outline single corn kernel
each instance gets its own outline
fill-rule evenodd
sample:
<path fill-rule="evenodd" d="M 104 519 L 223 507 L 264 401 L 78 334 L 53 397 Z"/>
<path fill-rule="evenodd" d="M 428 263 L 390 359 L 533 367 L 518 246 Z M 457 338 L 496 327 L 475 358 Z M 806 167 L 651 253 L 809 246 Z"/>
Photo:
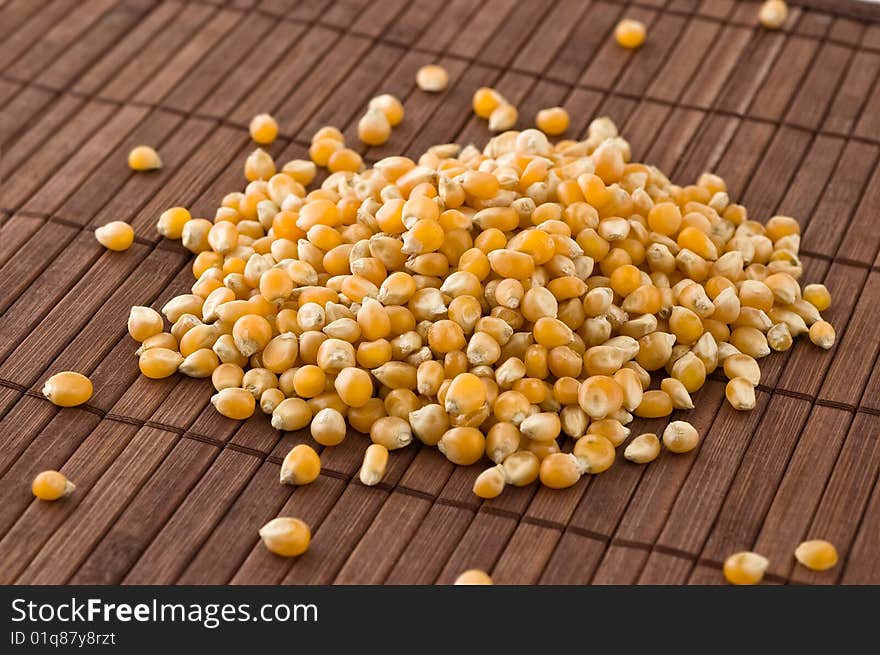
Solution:
<path fill-rule="evenodd" d="M 577 483 L 581 476 L 581 466 L 574 454 L 557 452 L 546 455 L 541 462 L 539 477 L 543 485 L 555 489 L 561 489 L 570 487 Z"/>
<path fill-rule="evenodd" d="M 636 437 L 629 443 L 624 451 L 624 457 L 628 460 L 638 464 L 648 463 L 656 459 L 660 452 L 660 441 L 654 433 L 644 433 Z"/>
<path fill-rule="evenodd" d="M 471 569 L 464 572 L 457 577 L 454 583 L 456 585 L 492 585 L 493 583 L 489 575 L 483 571 L 478 569 Z"/>
<path fill-rule="evenodd" d="M 385 474 L 389 456 L 389 451 L 384 445 L 377 443 L 373 443 L 366 449 L 363 461 L 359 473 L 359 478 L 362 484 L 369 486 L 375 486 L 381 481 Z"/>
<path fill-rule="evenodd" d="M 250 136 L 254 141 L 260 145 L 268 145 L 276 140 L 278 133 L 278 124 L 272 116 L 264 113 L 254 116 L 250 122 L 249 127 Z"/>
<path fill-rule="evenodd" d="M 802 543 L 795 549 L 795 556 L 798 562 L 810 570 L 819 571 L 825 571 L 835 566 L 838 561 L 838 554 L 834 545 L 827 541 L 823 540 L 810 540 Z"/>
<path fill-rule="evenodd" d="M 272 413 L 271 424 L 274 429 L 285 431 L 294 431 L 302 429 L 309 425 L 312 418 L 312 411 L 307 402 L 301 398 L 286 398 L 277 405 Z"/>
<path fill-rule="evenodd" d="M 812 324 L 809 329 L 809 337 L 812 343 L 826 350 L 832 348 L 835 342 L 836 336 L 833 326 L 829 323 L 823 320 L 819 320 Z"/>
<path fill-rule="evenodd" d="M 128 224 L 122 221 L 112 221 L 100 227 L 95 230 L 95 236 L 98 242 L 109 250 L 118 251 L 124 251 L 131 247 L 135 236 L 133 228 Z"/>
<path fill-rule="evenodd" d="M 384 144 L 389 138 L 391 134 L 391 124 L 385 113 L 377 107 L 371 107 L 360 120 L 358 124 L 358 135 L 361 141 L 366 144 L 372 146 L 378 146 Z"/>
<path fill-rule="evenodd" d="M 505 474 L 503 466 L 499 464 L 483 471 L 476 479 L 473 486 L 473 490 L 474 494 L 483 499 L 490 499 L 498 497 L 502 492 L 505 485 Z"/>
<path fill-rule="evenodd" d="M 387 450 L 394 450 L 405 447 L 411 443 L 413 434 L 410 424 L 405 420 L 396 416 L 386 416 L 379 419 L 371 426 L 370 433 L 371 442 L 383 445 Z"/>
<path fill-rule="evenodd" d="M 432 64 L 423 66 L 417 71 L 416 78 L 416 82 L 420 89 L 429 92 L 441 92 L 448 86 L 448 72 L 441 66 Z"/>
<path fill-rule="evenodd" d="M 378 109 L 384 114 L 391 127 L 394 127 L 401 123 L 404 117 L 404 107 L 400 100 L 395 96 L 391 94 L 382 94 L 371 99 L 368 106 L 372 109 Z"/>
<path fill-rule="evenodd" d="M 256 400 L 253 394 L 242 388 L 226 388 L 211 397 L 211 403 L 220 414 L 228 418 L 235 420 L 243 420 L 248 418 L 253 415 L 256 405 Z"/>
<path fill-rule="evenodd" d="M 91 398 L 93 391 L 93 385 L 87 377 L 79 373 L 71 371 L 65 371 L 53 375 L 46 380 L 42 389 L 42 393 L 49 401 L 58 406 L 65 407 L 71 407 L 80 405 L 86 402 Z"/>
<path fill-rule="evenodd" d="M 474 112 L 477 116 L 484 119 L 488 119 L 492 113 L 497 107 L 506 102 L 504 98 L 494 89 L 487 87 L 481 87 L 475 92 L 472 100 L 472 104 Z"/>
<path fill-rule="evenodd" d="M 274 554 L 284 557 L 295 557 L 304 554 L 310 545 L 311 533 L 307 524 L 298 518 L 279 517 L 271 520 L 259 530 L 259 535 L 267 549 Z"/>
<path fill-rule="evenodd" d="M 316 413 L 312 419 L 310 429 L 312 438 L 317 442 L 325 446 L 334 446 L 339 444 L 345 439 L 347 430 L 344 417 L 338 410 L 331 407 L 325 407 Z"/>
<path fill-rule="evenodd" d="M 804 287 L 802 291 L 802 298 L 813 305 L 818 311 L 822 312 L 828 309 L 831 304 L 831 295 L 827 288 L 822 284 L 809 284 Z"/>
<path fill-rule="evenodd" d="M 756 553 L 744 551 L 733 554 L 726 559 L 723 566 L 723 572 L 727 581 L 735 585 L 754 585 L 760 583 L 769 564 L 768 559 Z"/>
<path fill-rule="evenodd" d="M 40 473 L 33 479 L 31 487 L 33 495 L 39 499 L 49 501 L 54 501 L 69 495 L 76 489 L 75 485 L 63 474 L 57 471 L 52 470 L 48 470 Z"/>
<path fill-rule="evenodd" d="M 455 427 L 444 433 L 437 445 L 439 450 L 453 463 L 464 466 L 468 466 L 477 462 L 483 456 L 485 449 L 485 439 L 482 433 L 474 427 Z"/>
<path fill-rule="evenodd" d="M 503 132 L 513 128 L 518 118 L 518 110 L 512 105 L 504 102 L 492 111 L 489 117 L 489 129 L 493 132 Z"/>
<path fill-rule="evenodd" d="M 173 207 L 161 213 L 156 226 L 158 233 L 168 239 L 181 239 L 185 225 L 193 218 L 190 213 L 186 208 L 180 207 Z"/>
<path fill-rule="evenodd" d="M 581 473 L 596 474 L 603 472 L 613 465 L 615 458 L 615 447 L 609 439 L 598 434 L 586 434 L 575 442 L 573 454 L 577 459 Z"/>
<path fill-rule="evenodd" d="M 282 462 L 280 473 L 280 480 L 281 484 L 302 485 L 309 484 L 318 478 L 321 470 L 321 463 L 319 455 L 311 446 L 304 444 L 299 444 L 290 451 Z"/>
<path fill-rule="evenodd" d="M 753 409 L 756 405 L 755 388 L 748 379 L 740 377 L 735 377 L 727 383 L 725 391 L 725 396 L 732 407 L 737 410 L 744 411 Z"/>
<path fill-rule="evenodd" d="M 615 28 L 615 39 L 623 47 L 632 49 L 637 48 L 643 44 L 646 38 L 646 28 L 643 22 L 631 19 L 624 19 L 619 22 Z"/>
<path fill-rule="evenodd" d="M 276 173 L 276 169 L 274 161 L 271 156 L 263 149 L 257 148 L 246 159 L 244 171 L 246 179 L 252 182 L 258 180 L 268 180 Z"/>
<path fill-rule="evenodd" d="M 164 322 L 160 313 L 150 307 L 140 306 L 134 306 L 130 310 L 127 326 L 129 334 L 135 341 L 143 342 L 152 337 L 161 333 L 164 328 Z"/>
<path fill-rule="evenodd" d="M 568 129 L 570 122 L 569 115 L 565 109 L 557 106 L 538 111 L 535 119 L 537 128 L 546 134 L 553 136 L 557 136 L 562 134 Z"/>
<path fill-rule="evenodd" d="M 782 0 L 767 0 L 760 6 L 758 17 L 761 24 L 768 29 L 777 29 L 781 28 L 787 18 L 788 10 L 786 3 Z"/>
<path fill-rule="evenodd" d="M 130 168 L 136 171 L 146 171 L 158 169 L 162 167 L 162 162 L 158 153 L 154 148 L 144 145 L 140 145 L 132 149 L 128 155 L 128 164 Z"/>
<path fill-rule="evenodd" d="M 699 435 L 695 427 L 686 421 L 674 421 L 669 423 L 665 429 L 662 437 L 663 443 L 669 451 L 676 453 L 683 453 L 691 451 L 698 445 L 699 439 Z"/>

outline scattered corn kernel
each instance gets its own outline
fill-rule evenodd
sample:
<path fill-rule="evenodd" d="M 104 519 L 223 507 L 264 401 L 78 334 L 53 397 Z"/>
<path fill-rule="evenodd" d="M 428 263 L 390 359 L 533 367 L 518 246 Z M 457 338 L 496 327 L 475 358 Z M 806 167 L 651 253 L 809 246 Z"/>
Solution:
<path fill-rule="evenodd" d="M 807 568 L 816 571 L 825 571 L 835 566 L 838 561 L 838 554 L 834 545 L 827 541 L 818 539 L 806 541 L 800 544 L 795 551 L 795 556 L 798 562 Z"/>
<path fill-rule="evenodd" d="M 404 115 L 404 107 L 400 100 L 395 96 L 391 94 L 382 94 L 371 99 L 368 106 L 372 109 L 377 109 L 383 113 L 391 127 L 395 127 L 403 121 Z"/>
<path fill-rule="evenodd" d="M 249 129 L 250 135 L 254 142 L 260 145 L 268 145 L 276 140 L 278 133 L 278 124 L 272 116 L 264 113 L 265 114 L 259 114 L 253 117 L 249 125 Z"/>
<path fill-rule="evenodd" d="M 557 106 L 538 111 L 535 119 L 537 128 L 546 134 L 553 136 L 557 136 L 562 134 L 568 129 L 570 122 L 569 115 L 565 109 Z"/>
<path fill-rule="evenodd" d="M 654 433 L 645 433 L 634 438 L 627 446 L 624 452 L 624 458 L 635 463 L 641 464 L 650 462 L 657 458 L 660 452 L 660 441 Z"/>
<path fill-rule="evenodd" d="M 91 398 L 93 391 L 93 385 L 87 377 L 79 373 L 71 371 L 65 371 L 53 375 L 45 381 L 42 391 L 43 395 L 54 404 L 63 407 L 71 407 L 83 404 Z"/>
<path fill-rule="evenodd" d="M 57 471 L 51 470 L 40 472 L 32 482 L 31 488 L 34 496 L 39 499 L 49 501 L 53 501 L 69 495 L 76 489 L 75 485 L 63 474 Z"/>
<path fill-rule="evenodd" d="M 492 585 L 493 583 L 489 575 L 483 571 L 478 569 L 471 569 L 464 572 L 457 577 L 454 584 L 457 585 Z"/>
<path fill-rule="evenodd" d="M 321 461 L 317 453 L 311 446 L 304 444 L 299 444 L 292 449 L 282 462 L 280 473 L 280 480 L 281 484 L 302 485 L 309 484 L 318 478 L 321 470 Z"/>
<path fill-rule="evenodd" d="M 124 251 L 131 247 L 135 236 L 133 228 L 128 224 L 122 221 L 113 221 L 95 229 L 95 237 L 99 243 L 110 250 L 119 251 Z"/>
<path fill-rule="evenodd" d="M 662 440 L 667 449 L 675 453 L 684 453 L 692 450 L 698 445 L 699 439 L 699 435 L 695 427 L 689 423 L 684 421 L 673 421 L 668 424 L 663 433 Z"/>
<path fill-rule="evenodd" d="M 279 517 L 271 520 L 259 530 L 259 535 L 267 549 L 274 554 L 284 557 L 295 557 L 304 554 L 310 545 L 311 533 L 307 524 L 298 518 Z"/>
<path fill-rule="evenodd" d="M 788 11 L 787 4 L 782 0 L 766 0 L 760 7 L 758 16 L 761 24 L 768 29 L 778 29 L 782 27 L 787 17 Z"/>
<path fill-rule="evenodd" d="M 646 28 L 643 22 L 631 19 L 624 19 L 619 22 L 615 28 L 615 40 L 623 47 L 632 49 L 637 48 L 643 44 L 646 38 Z"/>
<path fill-rule="evenodd" d="M 444 68 L 438 65 L 425 65 L 418 70 L 416 76 L 416 82 L 420 89 L 429 92 L 441 92 L 448 86 L 448 73 Z"/>
<path fill-rule="evenodd" d="M 162 162 L 158 153 L 154 148 L 144 145 L 134 147 L 129 153 L 128 158 L 128 164 L 131 169 L 138 171 L 146 171 L 158 169 L 162 167 Z"/>
<path fill-rule="evenodd" d="M 734 553 L 726 559 L 723 566 L 723 573 L 728 582 L 735 585 L 754 585 L 760 583 L 769 564 L 768 559 L 754 552 L 745 552 Z"/>
<path fill-rule="evenodd" d="M 375 486 L 381 481 L 385 474 L 387 466 L 389 455 L 388 449 L 383 445 L 378 443 L 373 443 L 366 449 L 363 461 L 359 473 L 359 478 L 362 483 L 367 486 Z"/>

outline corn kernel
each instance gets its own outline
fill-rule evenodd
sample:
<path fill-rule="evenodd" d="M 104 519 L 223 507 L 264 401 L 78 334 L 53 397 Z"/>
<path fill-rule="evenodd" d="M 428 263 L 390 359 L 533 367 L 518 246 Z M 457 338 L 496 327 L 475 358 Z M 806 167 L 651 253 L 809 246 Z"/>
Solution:
<path fill-rule="evenodd" d="M 316 451 L 310 446 L 303 444 L 299 444 L 290 451 L 282 462 L 280 473 L 280 480 L 281 484 L 302 485 L 309 484 L 317 479 L 321 470 L 321 461 Z"/>
<path fill-rule="evenodd" d="M 276 140 L 278 133 L 278 124 L 272 116 L 264 113 L 254 116 L 251 120 L 249 126 L 250 135 L 253 140 L 260 145 L 268 145 Z"/>
<path fill-rule="evenodd" d="M 644 43 L 646 36 L 646 30 L 645 26 L 642 22 L 631 19 L 624 19 L 619 22 L 615 28 L 615 39 L 623 47 L 632 49 L 637 48 Z"/>
<path fill-rule="evenodd" d="M 136 171 L 146 171 L 158 169 L 162 167 L 162 162 L 160 156 L 154 148 L 144 145 L 134 147 L 129 153 L 128 158 L 128 164 L 130 168 Z"/>
<path fill-rule="evenodd" d="M 311 538 L 310 530 L 307 524 L 298 518 L 279 517 L 271 520 L 259 529 L 259 535 L 267 549 L 274 554 L 284 557 L 294 557 L 302 555 L 308 549 Z"/>
<path fill-rule="evenodd" d="M 660 441 L 654 433 L 644 433 L 634 438 L 627 446 L 624 452 L 624 458 L 635 463 L 641 464 L 650 462 L 657 458 L 660 452 Z"/>
<path fill-rule="evenodd" d="M 684 453 L 693 450 L 699 444 L 699 435 L 695 427 L 686 421 L 673 421 L 668 424 L 663 433 L 662 440 L 667 449 L 675 453 Z"/>
<path fill-rule="evenodd" d="M 568 129 L 570 121 L 569 116 L 565 109 L 559 106 L 540 110 L 536 116 L 536 126 L 545 133 L 552 136 L 557 136 L 562 134 Z"/>
<path fill-rule="evenodd" d="M 71 407 L 83 404 L 91 398 L 93 391 L 93 385 L 87 377 L 79 373 L 71 371 L 64 371 L 51 376 L 46 380 L 42 389 L 42 394 L 54 404 L 63 407 Z"/>
<path fill-rule="evenodd" d="M 48 470 L 40 473 L 33 479 L 31 487 L 32 492 L 35 497 L 41 500 L 50 501 L 54 501 L 69 495 L 76 489 L 75 485 L 63 474 L 57 471 L 52 470 Z"/>
<path fill-rule="evenodd" d="M 475 569 L 471 569 L 464 572 L 457 577 L 454 583 L 456 585 L 492 585 L 493 583 L 488 574 L 481 570 Z"/>
<path fill-rule="evenodd" d="M 764 557 L 756 553 L 750 552 L 739 552 L 728 557 L 725 561 L 723 567 L 723 572 L 727 581 L 735 585 L 754 585 L 760 583 L 770 562 Z"/>
<path fill-rule="evenodd" d="M 777 29 L 781 28 L 787 18 L 788 10 L 786 3 L 782 0 L 767 0 L 760 6 L 758 18 L 761 24 L 768 29 Z"/>
<path fill-rule="evenodd" d="M 438 65 L 425 65 L 418 70 L 416 76 L 416 82 L 420 89 L 429 92 L 441 92 L 448 86 L 448 73 L 444 68 Z"/>
<path fill-rule="evenodd" d="M 113 221 L 100 227 L 95 230 L 95 236 L 98 242 L 109 250 L 118 251 L 124 251 L 131 247 L 134 240 L 134 230 L 130 225 L 122 221 Z"/>
<path fill-rule="evenodd" d="M 810 540 L 801 543 L 795 550 L 795 556 L 798 562 L 807 568 L 816 571 L 822 571 L 827 570 L 835 566 L 838 561 L 838 556 L 836 548 L 830 542 L 823 540 Z"/>

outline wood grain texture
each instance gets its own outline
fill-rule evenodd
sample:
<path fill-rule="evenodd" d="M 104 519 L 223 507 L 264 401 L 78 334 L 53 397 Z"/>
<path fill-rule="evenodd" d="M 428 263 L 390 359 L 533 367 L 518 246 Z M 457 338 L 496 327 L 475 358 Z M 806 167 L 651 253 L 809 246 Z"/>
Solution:
<path fill-rule="evenodd" d="M 837 2 L 831 14 L 818 1 L 793 3 L 784 29 L 773 33 L 755 26 L 757 3 L 728 0 L 611 0 L 402 2 L 247 0 L 223 3 L 140 0 L 56 0 L 46 3 L 11 0 L 0 5 L 0 21 L 9 33 L 0 46 L 0 272 L 6 281 L 0 294 L 0 494 L 0 581 L 5 583 L 152 584 L 449 584 L 466 568 L 484 568 L 501 584 L 719 584 L 723 560 L 735 550 L 754 549 L 771 558 L 768 583 L 880 584 L 880 431 L 880 121 L 880 22 L 880 15 Z M 245 130 L 253 114 L 270 111 L 279 120 L 281 137 L 268 150 L 281 161 L 305 156 L 312 133 L 323 124 L 336 124 L 368 162 L 401 152 L 415 158 L 435 142 L 484 143 L 492 134 L 469 110 L 473 90 L 493 85 L 520 109 L 517 130 L 531 126 L 538 109 L 559 104 L 572 114 L 567 138 L 580 138 L 595 115 L 611 115 L 631 142 L 634 158 L 655 164 L 685 185 L 709 169 L 726 177 L 731 197 L 761 221 L 779 212 L 801 221 L 804 280 L 825 282 L 835 299 L 827 315 L 837 330 L 837 344 L 827 353 L 802 340 L 762 362 L 762 384 L 754 412 L 736 413 L 724 400 L 724 378 L 717 372 L 695 397 L 697 409 L 672 416 L 693 422 L 702 436 L 700 449 L 641 467 L 625 461 L 566 490 L 510 488 L 499 498 L 483 502 L 472 494 L 473 481 L 486 464 L 456 468 L 431 448 L 416 446 L 393 453 L 383 483 L 370 489 L 356 479 L 367 437 L 352 430 L 342 446 L 321 450 L 323 471 L 316 482 L 301 489 L 278 484 L 279 463 L 293 445 L 311 442 L 306 432 L 279 433 L 260 415 L 240 424 L 210 408 L 211 384 L 191 379 L 148 380 L 139 375 L 124 321 L 131 304 L 159 306 L 191 286 L 190 254 L 154 233 L 157 214 L 175 204 L 209 218 L 225 193 L 243 187 L 242 161 L 254 147 Z M 368 148 L 357 141 L 357 123 L 369 98 L 386 91 L 403 99 L 407 117 L 384 146 Z M 296 561 L 273 556 L 259 541 L 257 529 L 274 516 L 300 516 L 312 527 L 312 548 Z M 82 370 L 94 381 L 95 394 L 83 408 L 59 410 L 39 395 L 44 378 L 61 369 Z M 79 485 L 76 494 L 53 505 L 32 499 L 27 485 L 35 472 L 58 467 Z M 842 562 L 829 572 L 813 573 L 796 564 L 792 549 L 807 537 L 834 541 Z M 94 241 L 92 229 L 111 220 L 129 221 L 139 238 L 126 253 L 107 253 Z M 647 22 L 650 38 L 639 51 L 623 51 L 610 36 L 623 14 Z M 139 142 L 159 148 L 163 170 L 139 175 L 128 170 L 124 155 Z M 448 69 L 451 83 L 442 94 L 424 93 L 413 84 L 418 67 L 435 61 Z M 635 420 L 631 435 L 662 431 L 668 420 Z"/>

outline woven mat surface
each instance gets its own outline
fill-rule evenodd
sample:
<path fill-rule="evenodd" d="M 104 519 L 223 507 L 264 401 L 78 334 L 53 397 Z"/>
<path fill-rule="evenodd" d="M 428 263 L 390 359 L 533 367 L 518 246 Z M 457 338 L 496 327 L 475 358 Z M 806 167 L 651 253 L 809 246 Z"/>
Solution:
<path fill-rule="evenodd" d="M 752 548 L 770 558 L 769 583 L 880 583 L 880 167 L 880 26 L 876 10 L 844 1 L 792 7 L 786 29 L 770 33 L 755 26 L 756 3 L 727 0 L 448 0 L 233 0 L 223 3 L 144 0 L 0 0 L 0 144 L 0 583 L 447 583 L 467 567 L 485 568 L 500 583 L 721 583 L 720 563 L 733 551 Z M 166 206 L 183 205 L 209 217 L 225 193 L 243 187 L 242 162 L 252 147 L 246 127 L 251 115 L 268 110 L 279 120 L 282 136 L 270 150 L 283 159 L 304 155 L 311 133 L 323 123 L 338 124 L 356 144 L 356 122 L 370 96 L 387 90 L 405 100 L 407 116 L 387 145 L 363 151 L 368 161 L 449 141 L 485 143 L 487 127 L 469 111 L 473 90 L 492 84 L 518 105 L 524 128 L 539 108 L 562 103 L 573 116 L 571 135 L 580 136 L 594 115 L 611 115 L 631 142 L 635 158 L 656 164 L 684 184 L 710 169 L 726 177 L 733 197 L 762 221 L 776 212 L 802 221 L 804 278 L 830 287 L 838 342 L 829 354 L 800 340 L 790 351 L 766 358 L 756 411 L 737 414 L 723 400 L 724 382 L 713 375 L 687 415 L 705 437 L 698 451 L 640 467 L 624 462 L 567 490 L 509 489 L 496 501 L 478 502 L 470 488 L 481 467 L 454 468 L 437 451 L 413 447 L 395 453 L 384 484 L 368 489 L 354 479 L 366 439 L 358 434 L 322 454 L 324 472 L 314 484 L 295 490 L 277 483 L 280 458 L 305 436 L 274 431 L 262 414 L 241 424 L 221 418 L 208 404 L 211 383 L 179 377 L 153 382 L 139 376 L 124 322 L 131 304 L 160 305 L 192 284 L 188 253 L 155 234 L 155 219 Z M 294 562 L 272 556 L 258 543 L 257 528 L 277 515 L 301 516 L 314 530 L 311 551 Z M 40 395 L 43 379 L 64 368 L 90 374 L 96 394 L 84 408 L 59 410 Z M 818 575 L 794 565 L 793 548 L 812 536 L 834 541 L 842 558 L 836 569 Z M 36 471 L 59 468 L 79 485 L 75 495 L 53 504 L 34 501 L 28 487 Z M 126 253 L 105 252 L 92 235 L 93 227 L 118 218 L 134 224 L 138 240 Z M 650 40 L 634 54 L 616 47 L 608 33 L 624 14 L 647 22 Z M 158 174 L 134 174 L 125 167 L 127 150 L 138 143 L 156 144 L 166 165 Z M 433 60 L 446 66 L 452 82 L 445 93 L 431 96 L 414 88 L 414 71 Z M 635 432 L 662 430 L 662 421 L 635 421 Z"/>

